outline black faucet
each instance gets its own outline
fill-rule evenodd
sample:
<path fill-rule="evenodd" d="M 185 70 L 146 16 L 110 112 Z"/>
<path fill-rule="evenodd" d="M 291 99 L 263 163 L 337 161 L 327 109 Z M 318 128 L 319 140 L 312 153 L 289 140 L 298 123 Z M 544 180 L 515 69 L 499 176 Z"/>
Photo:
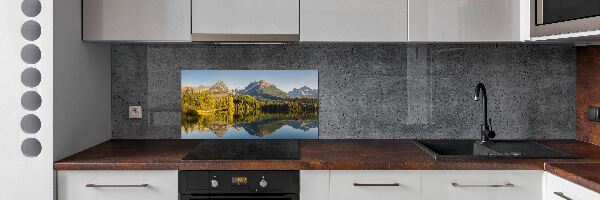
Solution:
<path fill-rule="evenodd" d="M 478 83 L 475 90 L 475 94 L 474 98 L 475 102 L 480 100 L 478 99 L 483 98 L 482 104 L 483 110 L 483 124 L 481 124 L 481 141 L 479 142 L 487 142 L 495 137 L 495 133 L 492 129 L 491 124 L 491 118 L 489 119 L 489 123 L 488 125 L 487 110 L 487 98 L 486 89 L 483 83 Z M 480 96 L 480 91 L 481 93 L 481 97 Z"/>

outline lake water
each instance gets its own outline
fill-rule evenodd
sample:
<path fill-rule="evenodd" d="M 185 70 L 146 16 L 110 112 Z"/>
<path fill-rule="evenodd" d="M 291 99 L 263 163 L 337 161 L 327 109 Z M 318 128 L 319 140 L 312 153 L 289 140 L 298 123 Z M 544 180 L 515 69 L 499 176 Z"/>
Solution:
<path fill-rule="evenodd" d="M 306 131 L 296 129 L 289 126 L 285 125 L 274 132 L 268 135 L 262 137 L 256 135 L 252 135 L 247 131 L 243 129 L 237 129 L 232 127 L 227 130 L 225 134 L 221 137 L 211 131 L 194 131 L 187 133 L 182 133 L 181 136 L 182 139 L 318 139 L 318 128 L 312 128 Z"/>
<path fill-rule="evenodd" d="M 318 139 L 318 120 L 283 120 L 274 119 L 270 120 L 264 120 L 247 123 L 240 123 L 232 125 L 224 125 L 216 127 L 214 126 L 209 129 L 203 126 L 197 125 L 188 126 L 188 128 L 182 128 L 181 133 L 181 138 L 184 139 Z"/>

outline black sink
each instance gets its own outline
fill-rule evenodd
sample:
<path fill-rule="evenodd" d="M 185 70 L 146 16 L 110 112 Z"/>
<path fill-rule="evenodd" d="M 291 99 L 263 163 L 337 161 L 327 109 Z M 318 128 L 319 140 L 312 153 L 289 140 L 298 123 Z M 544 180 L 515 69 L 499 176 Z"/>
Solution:
<path fill-rule="evenodd" d="M 501 158 L 528 159 L 564 159 L 577 158 L 577 157 L 565 152 L 560 151 L 532 141 L 520 140 L 496 140 L 483 143 L 473 140 L 413 140 L 412 142 L 417 146 L 436 159 L 452 159 L 456 158 L 465 159 L 478 159 Z"/>

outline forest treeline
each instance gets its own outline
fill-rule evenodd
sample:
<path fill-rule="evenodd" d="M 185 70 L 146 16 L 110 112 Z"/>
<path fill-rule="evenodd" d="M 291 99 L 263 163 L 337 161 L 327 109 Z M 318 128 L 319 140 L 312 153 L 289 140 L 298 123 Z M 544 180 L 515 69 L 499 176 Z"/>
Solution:
<path fill-rule="evenodd" d="M 288 98 L 284 100 L 268 100 L 258 99 L 249 95 L 236 95 L 229 93 L 212 93 L 206 90 L 200 91 L 195 91 L 188 89 L 181 92 L 181 106 L 182 114 L 192 116 L 209 115 L 218 112 L 225 112 L 238 118 L 243 118 L 243 116 L 254 116 L 262 114 L 260 113 L 291 114 L 295 114 L 304 115 L 314 113 L 318 113 L 319 106 L 318 99 L 314 98 Z"/>

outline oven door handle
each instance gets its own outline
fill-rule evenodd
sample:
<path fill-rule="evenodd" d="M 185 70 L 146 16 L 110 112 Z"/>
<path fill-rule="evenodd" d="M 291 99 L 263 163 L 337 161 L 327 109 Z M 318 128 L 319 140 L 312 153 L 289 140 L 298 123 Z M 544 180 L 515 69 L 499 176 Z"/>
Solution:
<path fill-rule="evenodd" d="M 250 200 L 255 199 L 281 199 L 298 200 L 298 195 L 294 194 L 274 195 L 267 195 L 263 196 L 259 195 L 253 195 L 249 194 L 245 196 L 241 195 L 234 195 L 236 196 L 230 195 L 231 196 L 226 195 L 216 196 L 217 195 L 203 196 L 185 195 L 181 195 L 181 196 L 180 200 L 197 200 L 218 199 L 246 199 Z"/>

